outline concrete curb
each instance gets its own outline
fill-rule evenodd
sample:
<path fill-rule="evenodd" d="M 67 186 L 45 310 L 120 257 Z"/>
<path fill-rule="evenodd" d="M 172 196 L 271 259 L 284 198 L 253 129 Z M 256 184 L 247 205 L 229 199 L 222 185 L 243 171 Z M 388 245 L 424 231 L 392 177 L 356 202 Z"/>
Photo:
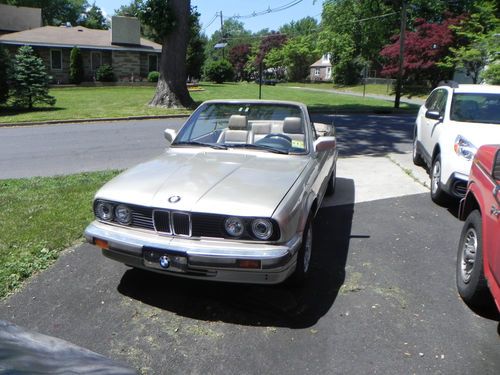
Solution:
<path fill-rule="evenodd" d="M 99 122 L 125 121 L 134 120 L 162 119 L 175 118 L 186 118 L 191 114 L 173 114 L 171 115 L 161 115 L 139 116 L 118 117 L 114 118 L 99 118 L 79 119 L 57 120 L 35 121 L 30 122 L 8 123 L 0 123 L 0 127 L 13 127 L 24 126 L 45 125 L 68 124 Z"/>

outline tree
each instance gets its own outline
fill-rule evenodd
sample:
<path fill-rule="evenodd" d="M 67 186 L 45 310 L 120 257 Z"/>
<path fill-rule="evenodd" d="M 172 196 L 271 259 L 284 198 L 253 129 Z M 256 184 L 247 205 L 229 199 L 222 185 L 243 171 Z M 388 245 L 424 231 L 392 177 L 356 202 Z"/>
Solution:
<path fill-rule="evenodd" d="M 229 51 L 229 60 L 233 67 L 235 75 L 237 80 L 247 80 L 250 78 L 247 73 L 245 67 L 250 58 L 251 53 L 252 49 L 250 44 L 241 44 L 233 46 Z"/>
<path fill-rule="evenodd" d="M 149 104 L 152 106 L 162 106 L 171 108 L 186 107 L 190 107 L 195 104 L 187 89 L 186 55 L 189 38 L 190 14 L 190 0 L 170 0 L 166 2 L 163 0 L 146 0 L 141 8 L 141 18 L 147 25 L 151 27 L 155 34 L 162 42 L 162 54 L 160 64 L 160 78 L 158 82 L 155 95 Z"/>
<path fill-rule="evenodd" d="M 43 25 L 53 25 L 58 26 L 67 22 L 71 23 L 73 25 L 77 25 L 82 14 L 84 14 L 88 4 L 86 0 L 2 0 L 2 2 L 12 5 L 41 8 L 42 12 L 42 19 Z"/>
<path fill-rule="evenodd" d="M 438 64 L 449 52 L 450 47 L 454 44 L 455 40 L 452 32 L 450 26 L 458 23 L 461 18 L 449 18 L 440 23 L 429 23 L 422 19 L 415 20 L 416 31 L 407 31 L 405 35 L 404 58 L 404 62 L 403 66 L 405 79 L 420 83 L 428 79 L 434 87 L 441 80 L 451 79 L 453 74 L 453 69 Z M 385 46 L 379 54 L 385 59 L 382 71 L 382 75 L 389 76 L 395 76 L 398 71 L 399 47 L 399 35 L 395 35 L 391 40 L 392 44 Z"/>
<path fill-rule="evenodd" d="M 69 77 L 71 83 L 79 84 L 83 81 L 84 75 L 83 62 L 81 52 L 79 48 L 75 47 L 71 50 L 70 57 L 70 64 Z"/>
<path fill-rule="evenodd" d="M 202 68 L 205 61 L 205 57 L 204 50 L 207 43 L 207 39 L 206 36 L 201 34 L 200 15 L 196 10 L 196 8 L 193 8 L 190 16 L 190 36 L 187 49 L 186 64 L 187 76 L 192 79 L 200 79 Z"/>
<path fill-rule="evenodd" d="M 468 17 L 463 19 L 456 25 L 450 27 L 455 33 L 458 40 L 459 46 L 450 48 L 451 54 L 444 59 L 442 66 L 451 68 L 458 67 L 464 68 L 467 75 L 471 77 L 474 84 L 478 82 L 480 77 L 480 73 L 488 63 L 497 60 L 500 52 L 500 42 L 498 35 L 500 32 L 500 23 L 495 14 L 496 10 L 494 1 L 479 1 L 474 6 L 473 13 Z"/>
<path fill-rule="evenodd" d="M 10 66 L 10 58 L 8 52 L 4 47 L 0 45 L 0 104 L 4 103 L 7 101 L 9 94 L 8 78 L 8 74 Z"/>
<path fill-rule="evenodd" d="M 104 16 L 100 8 L 95 3 L 89 8 L 87 10 L 83 16 L 83 20 L 79 22 L 83 26 L 92 29 L 97 29 L 106 30 L 110 28 L 109 22 Z"/>
<path fill-rule="evenodd" d="M 483 78 L 486 82 L 487 83 L 493 85 L 500 85 L 500 65 L 499 63 L 488 66 L 481 74 L 481 78 Z"/>
<path fill-rule="evenodd" d="M 41 58 L 37 57 L 30 46 L 23 46 L 19 48 L 14 60 L 12 68 L 12 96 L 14 100 L 14 105 L 19 106 L 27 107 L 31 109 L 35 103 L 45 103 L 51 105 L 55 105 L 56 99 L 48 94 L 50 77 L 46 72 L 44 64 Z"/>
<path fill-rule="evenodd" d="M 221 60 L 211 61 L 206 65 L 205 70 L 205 75 L 207 78 L 209 80 L 220 84 L 226 81 L 232 81 L 234 74 L 233 69 L 231 64 L 228 60 L 224 59 L 219 59 Z"/>

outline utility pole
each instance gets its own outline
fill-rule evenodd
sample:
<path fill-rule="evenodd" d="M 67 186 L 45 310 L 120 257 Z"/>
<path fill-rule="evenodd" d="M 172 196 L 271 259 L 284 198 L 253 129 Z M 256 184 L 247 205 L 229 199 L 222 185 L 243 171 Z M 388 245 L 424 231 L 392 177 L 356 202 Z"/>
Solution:
<path fill-rule="evenodd" d="M 399 65 L 397 78 L 395 98 L 394 107 L 399 109 L 400 103 L 403 75 L 404 55 L 404 46 L 406 25 L 407 11 L 407 4 L 406 0 L 402 0 L 401 18 L 400 39 L 399 60 Z"/>
<path fill-rule="evenodd" d="M 221 43 L 225 43 L 224 35 L 223 24 L 223 14 L 221 9 L 220 13 L 220 17 L 221 31 Z M 225 58 L 224 53 L 224 47 L 222 47 L 222 55 L 223 59 Z"/>

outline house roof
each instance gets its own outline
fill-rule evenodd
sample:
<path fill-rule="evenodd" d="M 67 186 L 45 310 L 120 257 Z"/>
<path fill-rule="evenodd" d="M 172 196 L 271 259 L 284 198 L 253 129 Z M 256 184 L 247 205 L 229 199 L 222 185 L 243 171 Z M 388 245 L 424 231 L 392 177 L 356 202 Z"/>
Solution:
<path fill-rule="evenodd" d="M 311 67 L 313 68 L 318 67 L 332 67 L 332 65 L 329 60 L 322 57 L 310 66 Z"/>
<path fill-rule="evenodd" d="M 54 47 L 72 47 L 76 46 L 80 48 L 114 50 L 139 51 L 161 52 L 162 46 L 159 44 L 140 37 L 140 45 L 119 45 L 111 43 L 111 30 L 103 30 L 89 29 L 81 26 L 69 27 L 44 26 L 39 28 L 13 33 L 2 35 L 0 37 L 0 44 L 29 45 L 33 46 Z"/>

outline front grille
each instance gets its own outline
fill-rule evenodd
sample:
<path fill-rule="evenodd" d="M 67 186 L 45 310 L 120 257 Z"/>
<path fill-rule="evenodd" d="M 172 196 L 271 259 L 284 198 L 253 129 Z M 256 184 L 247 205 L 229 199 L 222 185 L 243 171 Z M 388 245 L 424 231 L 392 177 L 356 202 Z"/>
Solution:
<path fill-rule="evenodd" d="M 173 212 L 172 215 L 173 226 L 173 230 L 174 234 L 178 235 L 191 236 L 191 226 L 190 215 L 186 213 L 178 212 Z"/>
<path fill-rule="evenodd" d="M 156 231 L 163 233 L 167 233 L 169 234 L 171 233 L 170 224 L 170 213 L 167 211 L 154 211 L 153 214 L 155 227 Z"/>

